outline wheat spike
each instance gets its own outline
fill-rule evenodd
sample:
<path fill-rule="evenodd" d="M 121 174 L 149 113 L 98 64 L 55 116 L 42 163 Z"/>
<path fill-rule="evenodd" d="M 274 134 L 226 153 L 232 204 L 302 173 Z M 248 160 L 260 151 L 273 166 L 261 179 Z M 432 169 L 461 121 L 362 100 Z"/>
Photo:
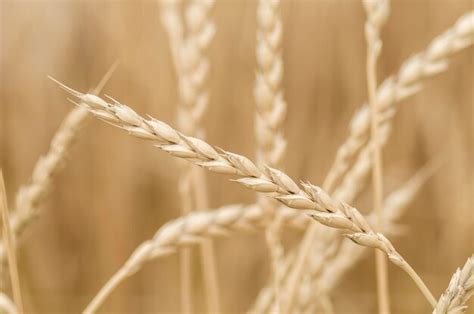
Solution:
<path fill-rule="evenodd" d="M 423 185 L 439 168 L 440 164 L 440 159 L 434 159 L 428 163 L 423 167 L 398 189 L 389 194 L 385 199 L 384 203 L 380 228 L 384 233 L 391 234 L 398 234 L 398 228 L 395 227 L 396 222 L 400 220 L 408 208 L 408 206 L 412 201 Z M 343 243 L 340 249 L 332 259 L 327 261 L 324 271 L 317 277 L 311 278 L 311 290 L 319 295 L 326 295 L 331 294 L 333 290 L 345 274 L 367 256 L 370 251 L 363 248 L 359 249 L 348 243 Z M 371 222 L 377 219 L 373 211 L 368 217 L 368 221 Z"/>
<path fill-rule="evenodd" d="M 273 167 L 279 167 L 284 155 L 286 144 L 281 127 L 286 114 L 286 105 L 283 95 L 282 85 L 283 73 L 283 62 L 281 54 L 282 34 L 282 23 L 280 15 L 280 0 L 259 0 L 257 7 L 257 46 L 256 50 L 257 60 L 257 74 L 254 93 L 256 105 L 255 134 L 257 141 L 257 161 L 259 165 L 267 165 Z M 281 282 L 281 273 L 278 266 L 284 258 L 284 253 L 280 238 L 281 220 L 274 219 L 266 230 L 265 236 L 270 255 L 274 289 L 278 301 Z M 271 220 L 276 209 L 276 202 L 259 195 L 257 202 L 267 213 Z M 279 305 L 275 312 L 279 313 Z"/>
<path fill-rule="evenodd" d="M 152 118 L 146 119 L 137 114 L 133 109 L 110 98 L 112 102 L 108 103 L 101 98 L 91 94 L 82 94 L 56 81 L 64 89 L 79 99 L 78 105 L 86 108 L 98 118 L 126 131 L 131 135 L 139 138 L 151 140 L 157 147 L 175 157 L 181 158 L 216 173 L 237 175 L 235 182 L 247 188 L 267 195 L 279 201 L 288 207 L 297 209 L 312 210 L 311 217 L 322 224 L 333 228 L 346 230 L 350 233 L 344 235 L 356 244 L 381 250 L 387 255 L 391 262 L 403 269 L 415 282 L 429 302 L 434 306 L 436 301 L 422 280 L 395 249 L 388 239 L 381 233 L 374 232 L 366 220 L 357 209 L 343 202 L 339 202 L 333 199 L 319 187 L 308 183 L 296 184 L 288 175 L 277 169 L 268 167 L 264 170 L 259 169 L 254 163 L 244 156 L 226 151 L 218 151 L 207 143 L 199 139 L 187 136 L 175 130 L 164 122 Z"/>
<path fill-rule="evenodd" d="M 422 80 L 446 71 L 449 65 L 449 57 L 455 53 L 471 45 L 474 39 L 474 11 L 470 11 L 459 18 L 453 26 L 431 41 L 426 50 L 414 55 L 404 62 L 397 74 L 385 79 L 377 90 L 376 101 L 379 116 L 384 123 L 390 123 L 395 113 L 396 103 L 420 91 L 422 87 Z M 327 190 L 331 190 L 337 181 L 345 174 L 352 161 L 368 141 L 370 130 L 370 113 L 369 106 L 365 103 L 351 121 L 349 137 L 339 148 L 334 162 L 328 174 L 330 184 Z"/>
<path fill-rule="evenodd" d="M 452 277 L 448 287 L 439 300 L 432 314 L 456 314 L 463 313 L 468 309 L 466 304 L 468 300 L 474 293 L 474 255 L 470 256 L 461 270 L 459 267 Z"/>
<path fill-rule="evenodd" d="M 171 1 L 163 0 L 162 5 L 162 21 L 167 31 L 179 84 L 178 128 L 193 136 L 204 138 L 204 129 L 202 125 L 202 119 L 208 106 L 209 96 L 206 85 L 209 74 L 210 63 L 205 53 L 215 33 L 215 27 L 209 15 L 215 1 L 209 0 L 197 0 L 191 1 L 184 11 L 187 36 L 184 38 L 184 29 L 178 14 L 178 1 Z M 187 164 L 183 164 L 181 177 L 178 183 L 180 197 L 182 201 L 182 214 L 186 214 L 197 208 L 208 208 L 209 201 L 204 173 L 200 170 L 193 169 Z M 203 261 L 203 269 L 207 296 L 208 311 L 213 312 L 220 312 L 219 293 L 215 263 L 215 255 L 211 240 L 203 240 L 201 247 L 201 254 Z M 189 249 L 183 249 L 181 253 L 182 301 L 182 312 L 187 313 L 192 313 L 191 280 L 191 253 Z M 192 197 L 193 193 L 195 197 L 194 203 Z"/>
<path fill-rule="evenodd" d="M 299 287 L 297 299 L 296 312 L 315 312 L 308 309 L 315 305 L 318 295 L 330 295 L 343 276 L 360 261 L 367 256 L 370 250 L 366 248 L 361 248 L 341 239 L 339 230 L 329 230 L 321 226 L 317 231 L 317 241 L 309 258 L 308 266 L 305 270 L 305 277 Z M 382 234 L 397 235 L 399 228 L 393 227 L 403 215 L 408 207 L 424 184 L 439 168 L 442 160 L 437 158 L 431 161 L 424 166 L 399 188 L 388 195 L 384 201 L 381 228 Z M 275 305 L 275 297 L 269 284 L 260 293 L 249 313 L 269 313 Z M 283 279 L 288 280 L 290 265 L 296 256 L 293 251 L 284 262 Z M 375 221 L 375 213 L 371 212 L 367 219 L 370 223 Z"/>
<path fill-rule="evenodd" d="M 454 53 L 472 44 L 474 31 L 474 12 L 470 11 L 459 18 L 453 27 L 434 39 L 425 51 L 410 58 L 404 63 L 396 76 L 390 77 L 383 82 L 377 92 L 376 100 L 380 122 L 391 123 L 395 110 L 394 103 L 405 98 L 421 89 L 421 79 L 428 77 L 447 69 L 449 56 Z M 324 181 L 323 187 L 327 192 L 332 192 L 338 181 L 346 172 L 355 156 L 367 145 L 369 137 L 370 115 L 369 107 L 365 105 L 356 114 L 352 120 L 349 137 L 337 152 L 334 163 Z M 298 250 L 298 257 L 294 263 L 290 280 L 288 284 L 290 288 L 287 293 L 288 299 L 288 307 L 290 308 L 295 297 L 297 288 L 305 270 L 307 258 L 315 241 L 316 225 L 311 225 L 305 233 Z M 380 128 L 384 128 L 383 124 Z"/>

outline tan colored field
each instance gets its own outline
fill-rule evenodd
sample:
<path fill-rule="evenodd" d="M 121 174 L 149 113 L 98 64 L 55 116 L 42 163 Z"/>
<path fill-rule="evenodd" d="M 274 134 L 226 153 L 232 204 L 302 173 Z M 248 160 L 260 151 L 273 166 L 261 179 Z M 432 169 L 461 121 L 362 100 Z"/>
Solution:
<path fill-rule="evenodd" d="M 288 113 L 278 112 L 274 122 L 263 103 L 258 111 L 265 127 L 255 130 L 256 101 L 254 93 L 256 74 L 271 81 L 273 73 L 256 61 L 257 29 L 263 31 L 256 14 L 259 1 L 221 0 L 209 4 L 205 22 L 215 25 L 215 33 L 196 58 L 209 61 L 209 73 L 200 78 L 197 64 L 176 71 L 168 34 L 161 18 L 164 10 L 159 1 L 0 1 L 0 166 L 3 170 L 11 217 L 21 209 L 38 212 L 37 218 L 18 231 L 17 256 L 22 299 L 26 313 L 74 313 L 83 311 L 103 285 L 115 274 L 140 244 L 151 238 L 162 225 L 189 210 L 216 209 L 229 204 L 255 204 L 261 215 L 254 225 L 272 224 L 285 207 L 227 179 L 238 179 L 201 170 L 90 116 L 78 134 L 74 146 L 67 150 L 63 167 L 45 182 L 53 187 L 49 193 L 32 192 L 33 203 L 14 201 L 21 186 L 29 182 L 38 157 L 46 154 L 59 125 L 74 107 L 66 98 L 74 98 L 46 77 L 51 76 L 75 90 L 86 93 L 94 88 L 116 60 L 120 63 L 101 92 L 130 107 L 145 118 L 147 114 L 212 145 L 284 171 L 297 183 L 309 181 L 321 187 L 341 144 L 347 139 L 352 115 L 369 99 L 366 75 L 366 13 L 360 0 L 316 0 L 270 1 L 277 22 L 281 13 L 282 32 L 274 52 L 281 52 L 283 71 L 275 74 L 278 82 L 271 91 L 271 112 L 277 104 L 276 93 L 281 92 Z M 385 104 L 397 109 L 382 160 L 384 197 L 401 187 L 427 163 L 436 170 L 410 199 L 395 235 L 374 220 L 369 220 L 375 231 L 382 231 L 430 289 L 437 301 L 448 285 L 452 275 L 474 253 L 474 49 L 473 2 L 469 0 L 391 0 L 388 18 L 380 33 L 383 44 L 376 71 L 379 85 L 389 75 L 396 74 L 407 58 L 425 50 L 433 39 L 455 24 L 460 17 L 470 11 L 470 30 L 464 39 L 467 45 L 441 59 L 450 63 L 437 74 L 418 79 L 423 88 L 405 99 Z M 209 286 L 201 266 L 215 263 L 221 313 L 241 313 L 250 309 L 264 285 L 277 286 L 278 305 L 267 312 L 331 313 L 329 302 L 335 313 L 378 313 L 378 303 L 374 249 L 335 281 L 330 269 L 339 267 L 334 256 L 345 246 L 355 255 L 361 249 L 328 227 L 320 227 L 310 255 L 318 259 L 318 245 L 327 249 L 332 243 L 341 244 L 322 264 L 314 279 L 320 285 L 332 286 L 323 293 L 311 286 L 306 304 L 297 296 L 289 309 L 285 302 L 291 292 L 286 277 L 272 284 L 271 273 L 283 274 L 280 254 L 289 257 L 302 241 L 304 230 L 281 218 L 281 236 L 258 225 L 252 233 L 233 226 L 226 237 L 205 234 L 207 249 L 212 243 L 215 259 L 202 258 L 200 246 L 195 245 L 185 253 L 174 246 L 171 253 L 148 262 L 116 288 L 98 312 L 137 313 L 183 313 L 183 283 L 187 280 L 191 290 L 188 313 L 213 312 L 208 304 Z M 408 275 L 388 261 L 389 294 L 392 313 L 431 313 L 432 307 Z M 370 174 L 349 188 L 362 188 L 360 196 L 348 203 L 365 215 L 374 209 Z M 201 120 L 194 110 L 199 104 L 197 96 L 185 107 L 178 81 L 198 85 L 194 94 L 209 92 L 209 101 Z M 295 192 L 263 170 L 261 174 L 240 176 L 264 179 L 280 188 L 269 196 L 309 194 L 305 191 Z M 12 288 L 6 268 L 0 279 L 2 291 L 13 299 Z M 311 262 L 305 264 L 303 278 L 297 282 L 296 295 L 314 270 Z M 283 138 L 287 139 L 286 153 L 271 155 Z M 290 215 L 300 215 L 306 230 L 310 221 L 294 207 Z M 307 196 L 318 211 L 325 201 Z M 271 41 L 271 26 L 259 36 Z M 199 0 L 183 1 L 181 12 Z M 178 241 L 203 243 L 193 236 Z M 180 145 L 196 151 L 185 139 Z M 184 254 L 192 255 L 186 270 Z M 262 59 L 279 60 L 270 53 Z M 466 312 L 474 313 L 472 299 Z M 285 251 L 278 251 L 279 237 Z"/>

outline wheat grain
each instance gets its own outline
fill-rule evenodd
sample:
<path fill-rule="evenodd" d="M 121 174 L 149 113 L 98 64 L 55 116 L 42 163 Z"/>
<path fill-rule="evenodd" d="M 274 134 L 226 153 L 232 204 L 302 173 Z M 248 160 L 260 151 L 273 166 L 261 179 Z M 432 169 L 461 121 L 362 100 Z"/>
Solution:
<path fill-rule="evenodd" d="M 436 307 L 433 312 L 433 314 L 453 314 L 464 313 L 467 308 L 466 304 L 468 300 L 474 293 L 474 254 L 468 258 L 462 269 L 457 269 L 451 279 L 448 287 L 440 298 Z"/>
<path fill-rule="evenodd" d="M 281 54 L 282 28 L 282 23 L 280 15 L 280 1 L 259 0 L 257 7 L 257 46 L 256 50 L 257 60 L 257 74 L 254 93 L 256 105 L 255 134 L 257 141 L 257 161 L 259 165 L 268 165 L 272 167 L 279 167 L 285 152 L 286 142 L 281 130 L 282 124 L 286 114 L 286 106 L 281 85 L 283 76 L 283 62 Z M 278 266 L 284 258 L 284 252 L 279 236 L 281 227 L 279 219 L 274 219 L 273 223 L 266 229 L 265 236 L 270 255 L 273 281 L 276 298 L 280 300 L 279 293 L 281 282 L 281 273 Z M 276 206 L 274 201 L 259 195 L 257 202 L 267 213 L 269 217 L 273 217 Z M 280 309 L 279 304 L 275 312 L 279 313 Z"/>
<path fill-rule="evenodd" d="M 310 216 L 320 223 L 330 227 L 350 231 L 345 236 L 357 244 L 381 250 L 387 255 L 391 262 L 405 271 L 413 280 L 430 303 L 434 306 L 436 302 L 426 286 L 417 274 L 395 249 L 388 239 L 383 234 L 374 232 L 366 220 L 357 209 L 343 202 L 338 202 L 333 199 L 319 187 L 308 183 L 302 183 L 298 186 L 288 175 L 277 169 L 268 167 L 264 170 L 259 169 L 254 163 L 244 156 L 225 151 L 219 152 L 210 145 L 202 140 L 184 135 L 163 122 L 152 118 L 144 119 L 129 107 L 114 100 L 110 103 L 94 95 L 80 93 L 51 78 L 64 89 L 79 99 L 78 105 L 86 108 L 98 118 L 128 132 L 133 136 L 154 141 L 155 146 L 175 157 L 181 158 L 200 166 L 210 171 L 221 174 L 233 174 L 238 176 L 235 182 L 247 188 L 267 195 L 279 201 L 290 208 L 309 210 L 313 210 Z"/>
<path fill-rule="evenodd" d="M 2 232 L 4 245 L 6 249 L 6 254 L 8 259 L 8 263 L 10 276 L 14 302 L 16 307 L 20 313 L 23 313 L 23 304 L 19 276 L 18 272 L 18 268 L 16 256 L 16 249 L 13 232 L 12 232 L 10 219 L 9 218 L 7 197 L 5 184 L 2 169 L 0 169 L 0 211 L 2 222 Z"/>

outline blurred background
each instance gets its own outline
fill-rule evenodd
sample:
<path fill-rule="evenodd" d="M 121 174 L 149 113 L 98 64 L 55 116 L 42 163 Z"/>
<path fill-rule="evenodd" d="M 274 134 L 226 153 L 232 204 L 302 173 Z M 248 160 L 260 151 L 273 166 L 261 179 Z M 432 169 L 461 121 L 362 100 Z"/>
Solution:
<path fill-rule="evenodd" d="M 49 74 L 79 91 L 86 91 L 96 84 L 116 59 L 120 59 L 119 66 L 102 92 L 136 109 L 176 126 L 177 85 L 167 37 L 160 20 L 160 9 L 157 1 L 0 1 L 0 165 L 4 171 L 10 204 L 21 185 L 27 183 L 38 157 L 47 152 L 51 139 L 62 120 L 73 107 L 66 99 L 67 95 L 48 79 Z M 40 217 L 27 231 L 18 252 L 20 275 L 26 309 L 34 313 L 71 313 L 81 311 L 97 291 L 124 262 L 136 246 L 153 235 L 166 221 L 178 217 L 180 210 L 177 183 L 180 168 L 176 159 L 95 119 L 90 119 L 69 154 L 67 163 L 55 182 L 55 189 L 42 207 Z M 419 273 L 437 297 L 444 291 L 452 274 L 474 250 L 473 123 L 473 48 L 468 48 L 453 57 L 448 71 L 425 82 L 423 91 L 402 102 L 394 124 L 394 132 L 384 151 L 385 189 L 387 193 L 398 187 L 431 158 L 443 154 L 446 161 L 413 202 L 403 220 L 410 232 L 392 240 L 401 253 Z M 285 97 L 289 106 L 284 130 L 289 143 L 284 169 L 294 178 L 321 184 L 338 147 L 346 137 L 351 116 L 366 99 L 365 67 L 364 10 L 359 0 L 293 0 L 283 2 L 284 39 L 283 44 Z M 210 78 L 211 101 L 205 120 L 208 142 L 254 159 L 254 103 L 256 2 L 244 0 L 219 0 L 211 14 L 218 29 L 208 52 L 212 68 Z M 425 48 L 434 37 L 453 25 L 457 18 L 474 7 L 471 0 L 393 1 L 390 19 L 382 34 L 383 46 L 378 75 L 381 79 L 397 71 L 404 59 Z M 215 241 L 223 309 L 228 313 L 243 312 L 249 307 L 267 278 L 269 266 L 262 233 L 240 234 Z M 104 311 L 133 313 L 156 312 L 179 312 L 178 257 L 174 255 L 152 262 L 118 288 L 104 306 Z M 336 313 L 369 313 L 377 311 L 373 254 L 344 278 L 333 295 Z M 390 287 L 394 313 L 429 313 L 429 306 L 409 278 L 390 264 Z M 252 203 L 256 195 L 211 173 L 208 180 L 212 208 L 232 203 Z M 198 310 L 204 310 L 200 262 L 194 250 L 195 296 Z M 369 189 L 355 204 L 362 210 L 370 210 L 371 198 Z"/>

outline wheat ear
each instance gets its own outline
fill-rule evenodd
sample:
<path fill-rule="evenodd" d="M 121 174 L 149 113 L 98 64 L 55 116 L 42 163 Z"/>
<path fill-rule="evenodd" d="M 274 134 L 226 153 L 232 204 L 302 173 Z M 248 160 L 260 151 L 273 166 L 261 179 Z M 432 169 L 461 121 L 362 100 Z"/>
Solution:
<path fill-rule="evenodd" d="M 255 131 L 257 142 L 257 161 L 260 166 L 267 164 L 272 167 L 279 167 L 285 153 L 286 143 L 281 129 L 286 113 L 286 105 L 283 95 L 282 85 L 283 71 L 283 62 L 281 54 L 282 30 L 282 23 L 280 15 L 280 0 L 259 0 L 257 7 L 257 45 L 256 49 L 257 61 L 257 73 L 254 93 L 256 105 Z M 281 273 L 279 266 L 284 258 L 283 248 L 280 240 L 279 233 L 281 226 L 281 220 L 274 219 L 265 232 L 266 243 L 270 253 L 273 283 L 276 299 L 280 300 Z M 267 213 L 270 218 L 274 217 L 276 206 L 274 201 L 259 195 L 257 202 Z M 274 312 L 279 313 L 280 307 L 277 300 L 278 307 Z"/>
<path fill-rule="evenodd" d="M 378 89 L 376 100 L 378 111 L 379 121 L 384 121 L 385 124 L 390 124 L 396 108 L 393 104 L 415 93 L 421 89 L 421 79 L 432 76 L 447 69 L 449 63 L 448 56 L 472 44 L 474 31 L 474 11 L 470 11 L 458 19 L 454 26 L 433 40 L 425 51 L 415 55 L 404 62 L 397 75 L 387 78 Z M 365 147 L 369 139 L 370 113 L 368 106 L 364 105 L 356 114 L 352 120 L 348 139 L 339 148 L 334 162 L 323 183 L 323 189 L 331 193 L 336 184 L 349 168 L 352 161 L 359 151 Z M 291 307 L 296 295 L 297 288 L 305 270 L 306 262 L 316 236 L 316 225 L 311 225 L 305 233 L 298 250 L 298 256 L 295 260 L 288 285 L 287 296 L 289 309 Z"/>
<path fill-rule="evenodd" d="M 299 286 L 296 312 L 308 312 L 308 308 L 316 303 L 315 291 L 319 291 L 317 295 L 330 295 L 336 285 L 346 273 L 368 254 L 369 250 L 365 248 L 359 248 L 349 243 L 341 243 L 340 231 L 335 229 L 329 230 L 321 226 L 317 230 L 317 236 L 318 240 L 313 247 L 309 260 L 308 266 L 305 270 L 305 278 Z M 442 159 L 436 158 L 425 165 L 397 190 L 389 194 L 385 199 L 383 205 L 383 215 L 381 229 L 384 234 L 397 234 L 398 228 L 394 227 L 395 223 L 401 218 L 407 208 L 423 185 L 440 167 Z M 275 297 L 271 288 L 267 285 L 260 293 L 249 313 L 269 313 L 275 306 Z M 287 281 L 291 269 L 290 265 L 294 260 L 296 255 L 294 251 L 288 255 L 282 267 L 284 280 Z M 375 213 L 371 212 L 367 219 L 370 223 L 375 221 Z M 300 224 L 308 221 L 299 221 L 295 218 L 290 222 Z"/>
<path fill-rule="evenodd" d="M 383 232 L 389 234 L 398 234 L 400 228 L 396 228 L 396 222 L 400 220 L 408 208 L 408 205 L 411 203 L 426 181 L 438 170 L 442 163 L 442 159 L 435 158 L 420 169 L 406 182 L 399 188 L 388 195 L 385 199 L 383 204 L 382 221 L 380 227 Z M 323 271 L 311 278 L 310 285 L 307 289 L 313 292 L 312 296 L 314 299 L 315 295 L 330 295 L 336 286 L 342 279 L 344 275 L 366 257 L 370 251 L 364 248 L 360 248 L 355 247 L 349 243 L 343 243 L 335 255 L 330 260 L 326 260 Z M 369 223 L 375 221 L 376 215 L 373 210 L 368 218 Z M 302 308 L 306 310 L 310 300 L 300 302 Z M 317 264 L 311 265 L 311 269 L 321 267 Z"/>
<path fill-rule="evenodd" d="M 363 2 L 367 17 L 365 25 L 365 35 L 367 47 L 366 67 L 366 71 L 370 110 L 370 139 L 372 151 L 373 168 L 372 171 L 373 201 L 372 206 L 375 210 L 376 216 L 376 224 L 377 230 L 380 226 L 382 212 L 383 192 L 383 176 L 382 153 L 382 148 L 378 140 L 378 127 L 379 125 L 376 99 L 377 83 L 377 61 L 380 55 L 382 47 L 382 41 L 380 37 L 380 33 L 382 28 L 388 19 L 390 11 L 390 4 L 389 0 L 363 0 Z M 375 254 L 377 287 L 378 305 L 379 313 L 390 314 L 390 305 L 388 275 L 387 261 L 384 255 L 381 251 L 376 251 Z"/>
<path fill-rule="evenodd" d="M 84 313 L 94 313 L 110 294 L 122 281 L 131 276 L 141 269 L 144 263 L 154 259 L 174 254 L 183 248 L 201 244 L 203 240 L 213 237 L 218 237 L 227 236 L 236 231 L 253 231 L 265 228 L 268 224 L 267 213 L 259 206 L 254 204 L 250 205 L 230 205 L 220 208 L 202 212 L 194 212 L 169 222 L 160 228 L 152 239 L 144 242 L 135 250 L 124 265 L 101 290 L 87 308 Z M 277 217 L 286 223 L 291 224 L 292 220 L 305 217 L 304 211 L 286 208 L 276 212 Z"/>
<path fill-rule="evenodd" d="M 179 14 L 179 7 L 180 1 L 166 0 L 160 1 L 162 7 L 161 18 L 163 24 L 167 32 L 176 72 L 179 80 L 183 79 L 184 75 L 181 57 L 182 53 L 184 37 L 183 36 L 183 26 Z M 188 247 L 182 247 L 179 256 L 180 273 L 180 280 L 181 313 L 191 313 L 193 308 L 192 287 L 192 275 L 191 271 L 192 261 L 192 250 Z M 178 184 L 178 190 L 181 201 L 181 215 L 188 215 L 193 209 L 191 194 L 192 187 L 192 170 L 189 166 L 183 164 Z M 182 104 L 182 88 L 180 88 L 180 104 Z M 186 107 L 180 110 L 180 115 L 186 109 Z M 184 121 L 185 119 L 178 117 L 179 121 Z"/>
<path fill-rule="evenodd" d="M 432 40 L 425 51 L 415 54 L 403 63 L 398 73 L 384 80 L 377 91 L 376 100 L 377 108 L 380 118 L 390 121 L 396 108 L 394 104 L 420 91 L 422 87 L 422 80 L 447 70 L 449 63 L 449 56 L 471 45 L 474 40 L 474 11 L 469 11 L 458 19 L 453 26 Z M 352 160 L 368 141 L 370 133 L 370 111 L 368 105 L 363 105 L 361 109 L 351 122 L 349 137 L 339 148 L 334 162 L 328 174 L 328 190 L 332 190 L 337 181 L 345 174 Z"/>
<path fill-rule="evenodd" d="M 18 269 L 16 255 L 16 248 L 13 234 L 9 217 L 7 197 L 3 173 L 2 169 L 0 169 L 0 209 L 2 221 L 2 234 L 7 256 L 12 289 L 13 293 L 13 298 L 17 309 L 19 313 L 24 313 L 21 292 L 20 282 L 18 273 Z"/>
<path fill-rule="evenodd" d="M 461 270 L 459 267 L 452 277 L 448 287 L 439 300 L 432 314 L 456 314 L 463 313 L 468 309 L 466 304 L 468 300 L 474 293 L 474 255 L 470 256 Z"/>
<path fill-rule="evenodd" d="M 209 103 L 209 95 L 206 86 L 209 70 L 209 61 L 204 52 L 209 46 L 215 32 L 215 27 L 210 17 L 210 12 L 214 4 L 214 0 L 193 0 L 185 9 L 185 20 L 187 28 L 187 36 L 183 37 L 183 27 L 180 20 L 178 10 L 178 1 L 162 1 L 163 8 L 162 21 L 167 31 L 179 84 L 178 127 L 193 136 L 204 137 L 204 130 L 202 126 L 202 118 Z M 209 207 L 207 186 L 204 173 L 199 169 L 194 169 L 186 164 L 183 168 L 179 184 L 180 197 L 183 203 L 182 207 L 184 215 L 195 208 L 203 209 Z M 214 249 L 210 240 L 203 240 L 201 247 L 201 253 L 203 264 L 204 281 L 206 287 L 207 303 L 209 312 L 220 312 L 219 296 Z M 183 312 L 190 313 L 192 308 L 191 287 L 191 276 L 190 272 L 191 258 L 189 249 L 184 249 L 181 255 L 182 278 Z M 195 205 L 190 197 L 195 194 Z"/>
<path fill-rule="evenodd" d="M 319 187 L 308 183 L 297 184 L 285 173 L 275 168 L 267 167 L 263 170 L 258 168 L 254 163 L 244 156 L 222 150 L 220 152 L 207 143 L 199 139 L 187 136 L 175 130 L 164 122 L 152 118 L 144 119 L 129 107 L 110 98 L 112 102 L 108 103 L 101 98 L 91 94 L 82 94 L 56 81 L 61 87 L 80 100 L 79 106 L 86 108 L 98 118 L 121 129 L 128 131 L 130 135 L 151 141 L 160 149 L 176 157 L 186 160 L 212 172 L 223 174 L 233 174 L 238 177 L 233 181 L 247 188 L 267 195 L 279 201 L 290 208 L 312 210 L 311 217 L 320 223 L 333 228 L 349 231 L 345 236 L 357 244 L 381 250 L 389 257 L 390 261 L 401 268 L 412 278 L 429 302 L 434 306 L 436 302 L 429 290 L 417 274 L 395 249 L 388 239 L 383 234 L 374 232 L 366 220 L 357 209 L 343 202 L 339 202 L 333 199 Z"/>
<path fill-rule="evenodd" d="M 202 126 L 202 118 L 209 103 L 209 94 L 206 88 L 210 63 L 205 53 L 215 33 L 215 26 L 210 16 L 210 12 L 214 4 L 214 0 L 193 0 L 188 6 L 185 13 L 185 19 L 188 30 L 188 35 L 181 50 L 182 66 L 183 75 L 179 76 L 180 84 L 180 106 L 178 110 L 178 124 L 183 131 L 187 126 L 193 136 L 204 137 L 204 130 Z M 211 239 L 203 239 L 201 246 L 201 257 L 203 261 L 203 269 L 208 311 L 214 313 L 220 313 L 220 299 L 214 249 Z M 199 209 L 209 208 L 207 185 L 204 172 L 200 169 L 189 169 L 193 181 L 191 186 L 195 196 L 195 207 Z"/>
<path fill-rule="evenodd" d="M 55 177 L 64 165 L 67 158 L 67 154 L 71 148 L 80 130 L 83 127 L 89 112 L 83 108 L 78 107 L 73 109 L 66 117 L 52 139 L 48 153 L 40 158 L 37 162 L 32 173 L 30 182 L 20 188 L 16 195 L 15 209 L 12 213 L 11 218 L 12 231 L 14 236 L 15 241 L 19 238 L 27 226 L 34 221 L 38 214 L 38 209 L 41 205 L 52 188 L 53 181 Z M 118 65 L 117 60 L 109 69 L 92 92 L 94 95 L 100 93 Z M 5 261 L 4 249 L 0 246 L 0 263 Z"/>

